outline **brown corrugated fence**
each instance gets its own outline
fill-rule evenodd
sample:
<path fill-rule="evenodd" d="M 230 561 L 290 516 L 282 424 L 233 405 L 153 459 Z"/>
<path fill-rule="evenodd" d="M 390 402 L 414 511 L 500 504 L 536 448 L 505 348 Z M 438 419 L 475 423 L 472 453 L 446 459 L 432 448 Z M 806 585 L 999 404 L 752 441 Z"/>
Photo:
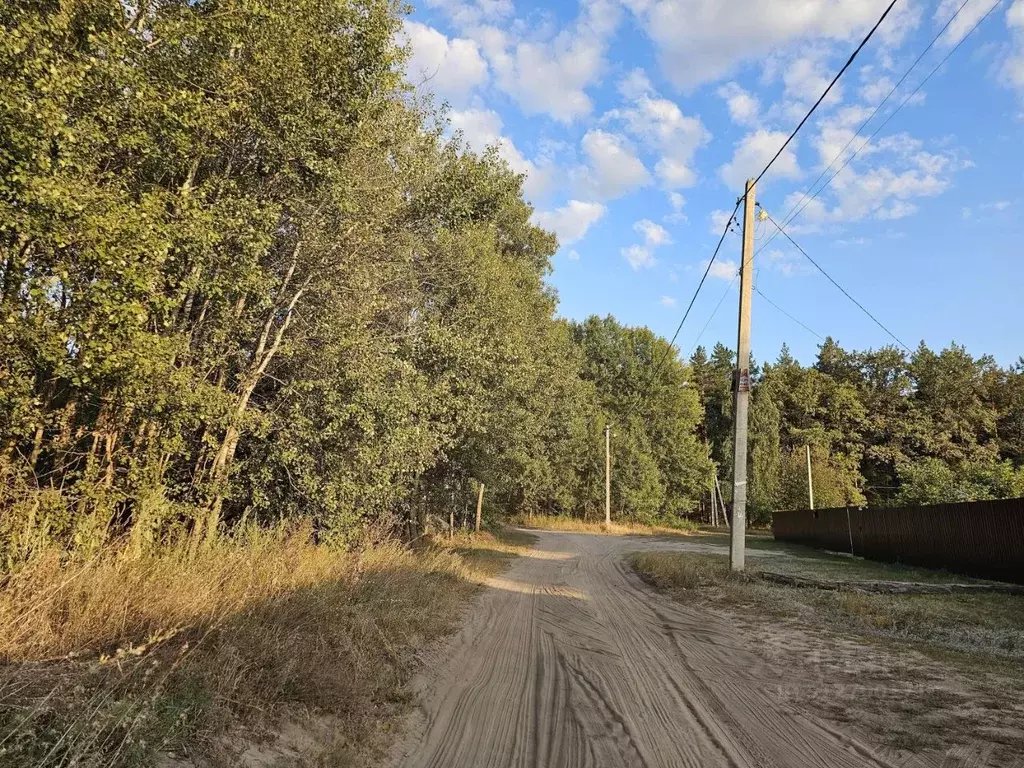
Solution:
<path fill-rule="evenodd" d="M 774 512 L 772 525 L 774 537 L 779 540 L 806 544 L 874 559 L 943 569 L 974 576 L 1024 583 L 1024 498 L 895 508 L 841 508 Z"/>

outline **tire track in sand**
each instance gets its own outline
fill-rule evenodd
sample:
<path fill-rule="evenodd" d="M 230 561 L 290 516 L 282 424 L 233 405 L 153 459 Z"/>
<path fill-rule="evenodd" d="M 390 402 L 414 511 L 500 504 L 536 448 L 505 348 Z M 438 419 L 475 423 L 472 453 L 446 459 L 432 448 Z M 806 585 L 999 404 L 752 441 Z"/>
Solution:
<path fill-rule="evenodd" d="M 539 531 L 537 545 L 477 598 L 460 632 L 441 650 L 429 671 L 416 682 L 421 708 L 392 755 L 391 768 L 661 768 L 772 768 L 896 768 L 881 751 L 830 724 L 787 707 L 771 695 L 794 672 L 772 668 L 742 646 L 725 620 L 658 594 L 643 584 L 622 560 L 623 553 L 644 548 L 670 549 L 672 544 L 629 537 Z"/>

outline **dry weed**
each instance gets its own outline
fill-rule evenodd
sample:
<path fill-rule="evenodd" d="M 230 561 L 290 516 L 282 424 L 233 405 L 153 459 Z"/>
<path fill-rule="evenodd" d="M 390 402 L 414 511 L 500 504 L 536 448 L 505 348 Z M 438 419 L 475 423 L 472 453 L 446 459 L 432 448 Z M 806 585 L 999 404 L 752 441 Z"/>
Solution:
<path fill-rule="evenodd" d="M 335 735 L 348 755 L 371 748 L 374 737 L 406 702 L 405 686 L 422 645 L 452 629 L 464 602 L 479 582 L 500 569 L 525 542 L 485 535 L 421 545 L 414 551 L 397 544 L 378 545 L 360 552 L 344 552 L 314 545 L 308 531 L 274 532 L 252 530 L 189 556 L 185 549 L 161 550 L 142 555 L 109 548 L 88 559 L 67 562 L 61 552 L 44 552 L 4 578 L 0 603 L 0 766 L 131 766 L 152 764 L 155 753 L 172 751 L 207 763 L 218 752 L 222 762 L 233 762 L 230 744 L 268 735 L 281 719 L 302 713 L 333 718 Z"/>

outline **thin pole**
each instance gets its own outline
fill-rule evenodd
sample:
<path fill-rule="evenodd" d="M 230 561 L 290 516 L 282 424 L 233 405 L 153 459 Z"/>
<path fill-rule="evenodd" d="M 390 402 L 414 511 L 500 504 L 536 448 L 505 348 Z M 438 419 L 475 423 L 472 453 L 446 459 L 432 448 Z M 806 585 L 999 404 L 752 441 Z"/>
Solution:
<path fill-rule="evenodd" d="M 479 486 L 478 500 L 476 510 L 475 531 L 479 533 L 481 526 L 482 507 L 484 495 L 484 483 L 481 482 Z"/>
<path fill-rule="evenodd" d="M 809 506 L 809 510 L 814 510 L 815 506 L 814 505 L 813 480 L 812 475 L 811 452 L 809 444 L 806 444 L 806 451 L 807 478 L 808 484 Z"/>
<path fill-rule="evenodd" d="M 748 416 L 750 381 L 749 370 L 754 227 L 755 185 L 753 180 L 747 180 L 744 210 L 742 251 L 740 271 L 740 291 L 737 354 L 737 366 L 734 377 L 734 451 L 733 474 L 733 514 L 730 543 L 730 568 L 734 571 L 743 571 L 745 567 L 745 513 L 747 490 L 747 460 Z"/>
<path fill-rule="evenodd" d="M 729 526 L 729 521 L 724 498 L 721 491 L 721 487 L 716 472 L 715 481 L 716 487 L 718 491 L 718 496 L 722 518 L 725 524 Z"/>
<path fill-rule="evenodd" d="M 606 528 L 610 528 L 611 524 L 611 468 L 610 445 L 610 425 L 606 425 L 605 431 L 606 443 L 605 489 L 605 524 Z"/>

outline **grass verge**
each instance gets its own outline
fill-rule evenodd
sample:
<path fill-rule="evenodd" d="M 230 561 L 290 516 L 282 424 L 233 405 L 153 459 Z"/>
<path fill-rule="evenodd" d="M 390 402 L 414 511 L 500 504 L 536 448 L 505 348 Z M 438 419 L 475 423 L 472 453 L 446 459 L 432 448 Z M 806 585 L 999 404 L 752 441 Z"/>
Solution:
<path fill-rule="evenodd" d="M 603 521 L 589 521 L 574 517 L 561 515 L 534 515 L 516 517 L 513 522 L 519 526 L 532 529 L 600 534 L 663 535 L 689 535 L 699 531 L 699 525 L 689 520 L 681 519 L 671 525 L 648 525 L 630 522 L 613 521 L 610 528 L 606 527 Z"/>
<path fill-rule="evenodd" d="M 331 743 L 310 744 L 308 752 L 329 754 L 330 765 L 359 765 L 379 748 L 386 730 L 408 702 L 406 688 L 420 648 L 453 629 L 465 603 L 483 579 L 501 570 L 530 540 L 522 535 L 484 534 L 425 544 L 414 551 L 394 544 L 348 553 L 314 545 L 308 531 L 278 532 L 252 531 L 188 557 L 184 551 L 160 551 L 139 558 L 111 550 L 82 562 L 64 562 L 58 552 L 41 555 L 0 582 L 0 766 L 144 766 L 170 754 L 182 765 L 245 765 L 244 753 L 274 742 L 284 722 L 328 722 Z"/>

